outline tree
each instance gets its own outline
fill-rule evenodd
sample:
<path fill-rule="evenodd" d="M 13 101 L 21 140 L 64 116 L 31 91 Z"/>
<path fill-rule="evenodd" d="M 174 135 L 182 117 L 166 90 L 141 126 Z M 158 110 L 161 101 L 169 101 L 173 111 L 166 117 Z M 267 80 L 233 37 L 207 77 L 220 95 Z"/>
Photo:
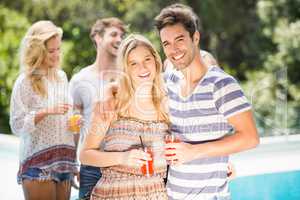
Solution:
<path fill-rule="evenodd" d="M 248 81 L 245 85 L 252 94 L 258 120 L 262 128 L 269 130 L 273 134 L 282 134 L 297 133 L 300 127 L 299 122 L 300 118 L 299 114 L 300 108 L 299 101 L 300 103 L 300 73 L 297 68 L 300 63 L 300 10 L 295 8 L 300 8 L 300 2 L 295 0 L 260 0 L 257 5 L 258 14 L 261 20 L 264 25 L 263 32 L 273 44 L 275 48 L 265 50 L 263 67 L 261 71 L 247 74 Z"/>
<path fill-rule="evenodd" d="M 0 5 L 0 69 L 0 117 L 1 118 L 0 125 L 0 133 L 9 133 L 8 119 L 10 96 L 12 89 L 13 84 L 19 71 L 19 63 L 18 54 L 20 42 L 25 33 L 26 29 L 28 28 L 29 24 L 28 20 L 21 14 L 13 10 L 8 9 Z"/>

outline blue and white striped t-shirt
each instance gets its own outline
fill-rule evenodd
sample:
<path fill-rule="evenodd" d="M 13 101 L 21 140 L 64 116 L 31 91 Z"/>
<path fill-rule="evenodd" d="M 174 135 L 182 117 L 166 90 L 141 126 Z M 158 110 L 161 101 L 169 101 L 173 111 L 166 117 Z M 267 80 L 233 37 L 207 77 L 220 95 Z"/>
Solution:
<path fill-rule="evenodd" d="M 232 116 L 252 108 L 245 96 L 236 80 L 231 76 L 227 74 L 217 66 L 211 66 L 195 88 L 191 95 L 183 97 L 180 92 L 180 84 L 181 78 L 175 74 L 169 73 L 164 75 L 169 97 L 169 108 L 171 124 L 171 131 L 179 134 L 184 142 L 195 144 L 207 141 L 220 139 L 235 128 L 228 123 L 227 119 Z M 216 199 L 230 199 L 228 187 L 227 174 L 228 156 L 219 156 L 199 159 L 177 166 L 170 166 L 168 178 L 167 189 L 169 199 L 187 200 Z"/>

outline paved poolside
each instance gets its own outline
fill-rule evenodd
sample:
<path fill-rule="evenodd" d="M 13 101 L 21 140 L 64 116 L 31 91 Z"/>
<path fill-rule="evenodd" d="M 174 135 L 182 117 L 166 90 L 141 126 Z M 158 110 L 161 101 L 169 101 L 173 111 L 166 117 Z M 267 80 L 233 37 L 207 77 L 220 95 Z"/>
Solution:
<path fill-rule="evenodd" d="M 16 175 L 18 170 L 18 157 L 19 145 L 19 141 L 18 137 L 12 135 L 8 135 L 0 134 L 0 179 L 1 177 L 0 184 L 0 199 L 3 200 L 24 200 L 23 195 L 22 188 L 19 184 L 18 186 L 16 179 Z M 71 196 L 73 196 L 73 197 L 77 195 L 77 190 L 73 189 L 72 188 L 72 192 Z"/>
<path fill-rule="evenodd" d="M 261 138 L 261 144 L 256 148 L 251 150 L 236 154 L 232 155 L 230 159 L 234 164 L 236 171 L 238 177 L 245 176 L 261 174 L 265 174 L 277 172 L 291 171 L 300 170 L 300 135 L 293 135 L 289 136 L 281 136 L 270 138 Z"/>

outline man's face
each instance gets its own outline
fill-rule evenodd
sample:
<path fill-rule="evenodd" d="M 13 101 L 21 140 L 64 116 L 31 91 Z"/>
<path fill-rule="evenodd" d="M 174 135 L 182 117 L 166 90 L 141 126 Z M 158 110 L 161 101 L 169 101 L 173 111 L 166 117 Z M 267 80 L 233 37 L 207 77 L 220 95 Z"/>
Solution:
<path fill-rule="evenodd" d="M 197 51 L 198 47 L 199 37 L 198 32 L 194 34 L 194 39 L 191 38 L 188 31 L 180 24 L 174 24 L 176 25 L 171 25 L 167 26 L 160 30 L 160 36 L 164 52 L 166 56 L 178 70 L 182 70 L 189 66 L 193 60 Z M 198 38 L 196 39 L 195 39 L 197 36 Z"/>
<path fill-rule="evenodd" d="M 108 27 L 110 28 L 106 28 L 104 32 L 102 37 L 100 36 L 101 39 L 100 40 L 98 44 L 98 48 L 102 48 L 107 51 L 107 52 L 113 56 L 117 56 L 117 52 L 122 39 L 124 35 L 124 32 L 120 29 L 117 27 Z"/>

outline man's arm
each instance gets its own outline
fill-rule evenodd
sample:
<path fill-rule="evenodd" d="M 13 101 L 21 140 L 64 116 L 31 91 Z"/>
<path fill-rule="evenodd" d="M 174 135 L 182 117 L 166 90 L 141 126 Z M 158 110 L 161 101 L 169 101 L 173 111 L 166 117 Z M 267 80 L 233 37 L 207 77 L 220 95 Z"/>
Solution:
<path fill-rule="evenodd" d="M 235 128 L 235 134 L 227 136 L 217 141 L 213 142 L 209 142 L 193 146 L 192 148 L 196 156 L 196 158 L 201 157 L 223 156 L 242 151 L 256 147 L 259 143 L 259 139 L 258 135 L 254 121 L 252 111 L 245 111 L 245 112 L 238 114 L 228 118 L 228 122 Z"/>
<path fill-rule="evenodd" d="M 76 80 L 75 79 L 76 74 L 71 80 L 69 85 L 70 93 L 71 96 L 73 100 L 73 110 L 78 111 L 82 116 L 83 110 L 83 103 L 81 98 L 80 87 L 78 87 L 78 84 Z M 80 134 L 74 134 L 74 141 L 76 148 L 77 148 L 80 136 Z M 82 126 L 81 127 L 82 129 Z"/>
<path fill-rule="evenodd" d="M 181 164 L 192 160 L 201 158 L 219 156 L 223 156 L 235 153 L 249 149 L 253 148 L 259 144 L 259 139 L 252 113 L 251 111 L 246 111 L 228 118 L 228 122 L 235 127 L 235 134 L 227 136 L 221 139 L 216 141 L 199 144 L 194 145 L 186 143 L 172 143 L 166 144 L 166 149 L 175 149 L 173 150 L 167 150 L 165 154 L 177 154 L 171 160 L 177 160 L 174 164 Z"/>

